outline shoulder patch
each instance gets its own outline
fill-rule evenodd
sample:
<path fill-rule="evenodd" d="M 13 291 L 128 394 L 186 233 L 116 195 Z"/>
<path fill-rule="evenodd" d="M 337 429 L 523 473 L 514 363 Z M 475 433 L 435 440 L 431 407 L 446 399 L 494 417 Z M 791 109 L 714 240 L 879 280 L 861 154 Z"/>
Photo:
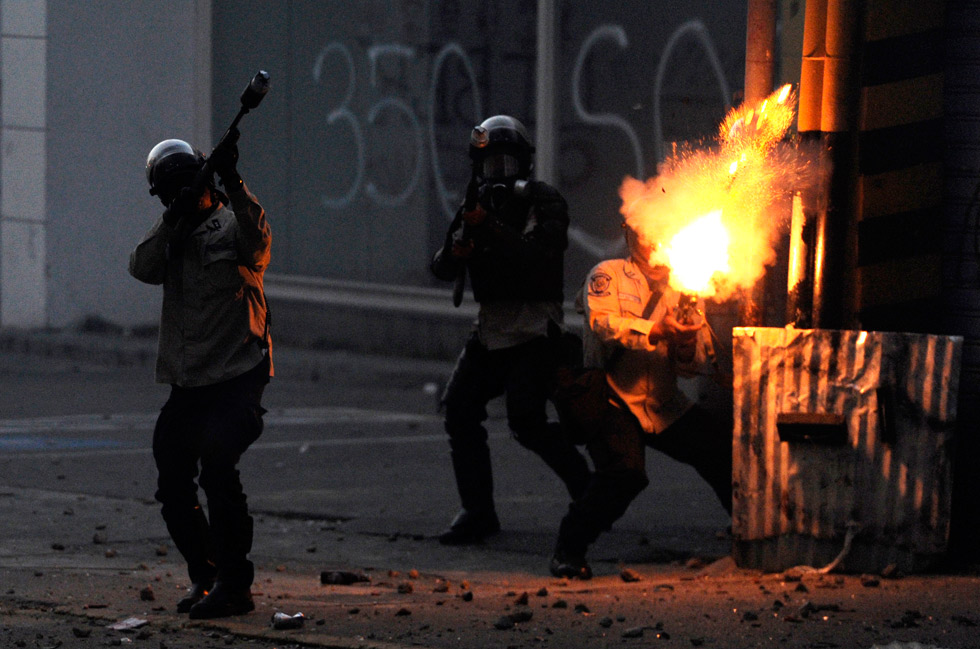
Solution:
<path fill-rule="evenodd" d="M 609 289 L 612 279 L 610 275 L 603 271 L 596 271 L 591 276 L 589 280 L 588 291 L 590 295 L 597 296 L 606 296 L 610 294 Z"/>

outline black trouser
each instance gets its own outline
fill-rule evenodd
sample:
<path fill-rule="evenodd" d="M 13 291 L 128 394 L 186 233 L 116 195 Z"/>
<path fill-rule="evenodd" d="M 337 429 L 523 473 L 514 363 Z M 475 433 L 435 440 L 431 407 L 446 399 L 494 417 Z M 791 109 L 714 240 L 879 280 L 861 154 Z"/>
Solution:
<path fill-rule="evenodd" d="M 729 515 L 732 510 L 732 426 L 723 419 L 715 417 L 696 405 L 660 434 L 645 433 L 632 413 L 617 405 L 609 408 L 599 434 L 586 445 L 594 464 L 595 472 L 582 497 L 572 503 L 560 526 L 558 549 L 573 555 L 584 556 L 587 547 L 623 515 L 631 502 L 649 483 L 645 466 L 645 448 L 649 446 L 677 460 L 693 466 L 712 488 Z"/>
<path fill-rule="evenodd" d="M 204 583 L 216 579 L 234 587 L 248 587 L 254 579 L 254 567 L 247 557 L 252 545 L 253 522 L 248 510 L 237 466 L 240 457 L 262 432 L 264 410 L 259 403 L 268 378 L 269 363 L 267 358 L 252 370 L 229 381 L 197 388 L 172 387 L 171 393 L 158 418 L 153 439 L 153 452 L 159 476 L 156 498 L 162 505 L 162 515 L 174 543 L 187 562 L 189 577 L 193 583 Z M 208 514 L 206 518 L 198 499 L 196 480 L 201 465 L 199 483 L 207 498 Z"/>
<path fill-rule="evenodd" d="M 513 347 L 490 351 L 482 344 L 474 332 L 467 342 L 458 360 L 443 397 L 445 409 L 445 428 L 449 436 L 453 468 L 463 508 L 474 513 L 494 511 L 491 460 L 484 423 L 488 416 L 486 406 L 492 398 L 505 394 L 508 425 L 515 439 L 523 446 L 538 454 L 564 483 L 573 499 L 581 495 L 591 475 L 586 459 L 564 436 L 559 424 L 547 420 L 546 404 L 553 378 L 556 351 L 551 340 L 543 336 Z"/>

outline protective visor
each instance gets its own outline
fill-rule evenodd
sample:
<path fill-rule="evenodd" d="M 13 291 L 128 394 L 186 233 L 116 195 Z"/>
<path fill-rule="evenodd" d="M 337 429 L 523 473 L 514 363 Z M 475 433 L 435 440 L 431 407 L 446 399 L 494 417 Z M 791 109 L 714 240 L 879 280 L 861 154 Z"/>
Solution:
<path fill-rule="evenodd" d="M 518 160 L 515 156 L 504 153 L 498 153 L 489 155 L 483 159 L 482 166 L 483 178 L 505 178 L 517 176 L 520 171 L 520 164 Z"/>

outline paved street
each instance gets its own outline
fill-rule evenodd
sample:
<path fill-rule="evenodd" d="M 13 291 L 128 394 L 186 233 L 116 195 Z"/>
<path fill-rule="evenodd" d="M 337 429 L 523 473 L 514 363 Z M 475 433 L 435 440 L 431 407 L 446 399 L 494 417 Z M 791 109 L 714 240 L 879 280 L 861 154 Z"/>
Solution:
<path fill-rule="evenodd" d="M 285 349 L 277 361 L 278 374 L 266 391 L 266 430 L 244 457 L 241 470 L 253 510 L 296 520 L 342 520 L 359 533 L 431 537 L 439 532 L 456 512 L 457 501 L 448 460 L 448 448 L 437 409 L 438 396 L 451 364 L 425 361 L 370 359 L 366 362 L 345 354 L 312 354 Z M 157 411 L 166 399 L 167 388 L 152 384 L 152 367 L 117 367 L 13 355 L 4 358 L 0 404 L 0 472 L 5 485 L 143 501 L 151 501 L 156 484 L 149 443 Z M 651 453 L 650 474 L 654 481 L 623 520 L 622 528 L 644 536 L 654 535 L 665 550 L 681 553 L 726 551 L 713 536 L 728 525 L 727 516 L 691 469 Z M 518 536 L 529 551 L 546 557 L 559 521 L 567 505 L 567 494 L 542 462 L 508 438 L 500 403 L 494 403 L 490 422 L 497 500 L 504 529 Z"/>
<path fill-rule="evenodd" d="M 152 384 L 152 367 L 129 352 L 106 358 L 30 349 L 0 353 L 0 575 L 0 646 L 88 648 L 119 643 L 150 647 L 289 646 L 304 643 L 320 646 L 534 647 L 645 646 L 653 637 L 680 646 L 733 647 L 767 646 L 864 647 L 913 640 L 948 649 L 977 646 L 973 638 L 980 619 L 980 584 L 976 576 L 908 577 L 869 585 L 857 577 L 805 575 L 801 581 L 737 570 L 728 559 L 727 516 L 691 470 L 653 453 L 647 462 L 652 483 L 612 532 L 601 538 L 591 556 L 598 578 L 586 583 L 551 579 L 545 566 L 567 498 L 554 476 L 507 436 L 498 403 L 490 421 L 498 506 L 504 530 L 490 542 L 473 549 L 443 548 L 434 538 L 455 512 L 457 503 L 436 401 L 449 364 L 283 349 L 277 360 L 278 375 L 267 391 L 266 431 L 240 465 L 256 520 L 257 612 L 214 624 L 191 623 L 173 613 L 173 604 L 186 584 L 180 559 L 170 545 L 153 496 L 155 473 L 148 445 L 156 415 L 167 389 Z M 329 570 L 361 572 L 369 581 L 349 585 L 321 585 L 320 572 Z M 303 629 L 277 632 L 268 622 L 275 611 L 307 616 Z M 133 616 L 140 628 L 119 632 L 108 626 Z M 625 568 L 639 580 L 626 583 L 620 575 Z"/>

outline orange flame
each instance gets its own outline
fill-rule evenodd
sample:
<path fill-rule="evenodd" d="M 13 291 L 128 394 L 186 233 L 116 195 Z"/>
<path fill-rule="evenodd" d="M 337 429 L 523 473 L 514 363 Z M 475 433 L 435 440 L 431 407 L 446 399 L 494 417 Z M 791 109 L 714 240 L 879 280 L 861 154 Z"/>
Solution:
<path fill-rule="evenodd" d="M 627 177 L 619 189 L 626 223 L 641 239 L 662 244 L 649 261 L 654 264 L 667 262 L 671 269 L 671 286 L 680 291 L 726 300 L 736 288 L 750 288 L 775 260 L 774 243 L 786 226 L 786 216 L 772 209 L 777 200 L 808 183 L 800 180 L 812 170 L 806 157 L 782 142 L 795 117 L 795 95 L 787 84 L 758 104 L 732 109 L 720 125 L 715 146 L 684 150 L 674 154 L 661 164 L 658 175 L 645 181 Z"/>
<path fill-rule="evenodd" d="M 728 232 L 722 223 L 722 210 L 716 210 L 694 221 L 675 235 L 665 247 L 664 251 L 675 287 L 685 293 L 695 293 L 704 296 L 709 296 L 713 294 L 711 282 L 716 273 L 724 274 L 729 272 L 729 254 L 730 238 Z"/>

